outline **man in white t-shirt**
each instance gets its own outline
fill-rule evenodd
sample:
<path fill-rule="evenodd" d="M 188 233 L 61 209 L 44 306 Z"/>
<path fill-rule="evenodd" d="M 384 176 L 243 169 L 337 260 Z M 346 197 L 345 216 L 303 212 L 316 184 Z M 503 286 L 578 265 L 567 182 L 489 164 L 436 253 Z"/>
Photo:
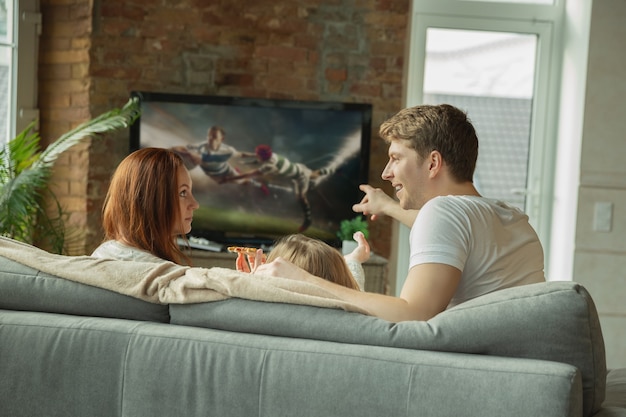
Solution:
<path fill-rule="evenodd" d="M 258 266 L 256 272 L 314 282 L 341 298 L 362 307 L 379 317 L 396 322 L 406 320 L 428 320 L 447 308 L 499 289 L 545 281 L 543 251 L 541 244 L 526 215 L 519 210 L 504 203 L 480 196 L 472 181 L 478 153 L 478 141 L 474 128 L 463 111 L 446 104 L 437 106 L 423 105 L 402 110 L 381 125 L 379 134 L 389 145 L 389 159 L 381 177 L 390 182 L 394 189 L 398 202 L 380 190 L 367 185 L 360 186 L 365 195 L 361 202 L 354 206 L 354 210 L 371 216 L 372 220 L 381 215 L 388 215 L 411 227 L 409 272 L 399 297 L 359 292 L 333 285 L 307 273 L 282 260 Z"/>

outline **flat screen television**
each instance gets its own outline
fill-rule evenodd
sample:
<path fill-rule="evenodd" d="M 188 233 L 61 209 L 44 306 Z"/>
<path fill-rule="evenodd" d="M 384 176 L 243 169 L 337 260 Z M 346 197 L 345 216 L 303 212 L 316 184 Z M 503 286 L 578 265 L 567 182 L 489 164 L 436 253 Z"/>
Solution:
<path fill-rule="evenodd" d="M 141 116 L 130 128 L 130 151 L 146 147 L 172 148 L 182 156 L 192 177 L 194 195 L 201 207 L 194 213 L 191 236 L 206 239 L 226 245 L 268 245 L 280 236 L 299 232 L 338 245 L 336 234 L 341 220 L 356 217 L 351 207 L 363 197 L 357 185 L 367 183 L 371 129 L 371 104 L 354 103 L 302 101 L 146 92 L 131 92 L 140 102 Z"/>

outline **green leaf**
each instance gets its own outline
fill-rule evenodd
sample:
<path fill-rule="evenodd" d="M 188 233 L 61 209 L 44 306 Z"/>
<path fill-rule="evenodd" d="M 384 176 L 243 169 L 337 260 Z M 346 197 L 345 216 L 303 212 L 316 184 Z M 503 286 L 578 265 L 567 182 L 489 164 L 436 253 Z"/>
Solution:
<path fill-rule="evenodd" d="M 364 217 L 359 215 L 352 219 L 345 219 L 340 222 L 340 228 L 337 233 L 338 238 L 341 240 L 353 240 L 353 236 L 355 232 L 359 231 L 363 232 L 365 238 L 369 238 L 369 233 L 368 224 Z"/>
<path fill-rule="evenodd" d="M 61 154 L 68 149 L 77 144 L 87 137 L 128 127 L 135 121 L 140 114 L 139 100 L 133 96 L 122 109 L 114 109 L 78 126 L 78 127 L 64 134 L 46 148 L 41 154 L 38 160 L 33 164 L 33 168 L 46 167 L 51 167 Z"/>
<path fill-rule="evenodd" d="M 82 124 L 61 136 L 40 153 L 40 136 L 34 129 L 36 122 L 32 122 L 28 127 L 0 149 L 0 234 L 12 238 L 31 244 L 35 234 L 41 237 L 59 254 L 63 250 L 65 233 L 63 209 L 48 187 L 48 183 L 54 163 L 63 152 L 89 137 L 97 138 L 101 134 L 130 126 L 141 115 L 138 98 L 131 98 L 123 108 L 112 110 Z M 51 201 L 56 205 L 53 215 L 48 213 L 45 204 Z"/>

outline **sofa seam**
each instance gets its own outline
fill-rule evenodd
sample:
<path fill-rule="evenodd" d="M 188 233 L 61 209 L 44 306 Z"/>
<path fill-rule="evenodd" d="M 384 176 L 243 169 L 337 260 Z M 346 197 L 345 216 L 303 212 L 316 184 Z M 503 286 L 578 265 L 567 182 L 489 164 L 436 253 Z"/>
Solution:
<path fill-rule="evenodd" d="M 125 414 L 126 394 L 127 376 L 128 378 L 129 354 L 131 345 L 137 336 L 137 330 L 139 326 L 140 328 L 142 322 L 140 322 L 135 324 L 128 332 L 129 336 L 127 340 L 124 353 L 123 364 L 123 373 L 122 378 L 120 398 L 121 402 L 120 407 L 120 416 L 123 417 Z"/>
<path fill-rule="evenodd" d="M 263 354 L 262 365 L 260 379 L 259 388 L 257 392 L 258 396 L 257 407 L 257 417 L 261 417 L 262 407 L 261 403 L 263 398 L 262 392 L 265 388 L 265 379 L 267 355 L 267 351 L 264 351 Z"/>
<path fill-rule="evenodd" d="M 413 382 L 415 379 L 415 374 L 420 365 L 416 365 L 411 367 L 411 370 L 409 375 L 408 388 L 406 397 L 405 412 L 406 417 L 410 417 L 410 413 L 411 395 L 410 395 L 413 391 Z"/>

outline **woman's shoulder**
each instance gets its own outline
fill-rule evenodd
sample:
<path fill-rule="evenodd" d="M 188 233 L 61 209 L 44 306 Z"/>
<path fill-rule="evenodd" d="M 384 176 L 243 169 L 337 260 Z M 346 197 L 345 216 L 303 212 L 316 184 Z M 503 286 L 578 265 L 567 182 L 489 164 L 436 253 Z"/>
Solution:
<path fill-rule="evenodd" d="M 164 260 L 146 251 L 125 244 L 116 240 L 109 240 L 104 242 L 94 250 L 91 256 L 99 258 L 104 258 L 129 261 L 154 262 L 164 262 Z"/>

